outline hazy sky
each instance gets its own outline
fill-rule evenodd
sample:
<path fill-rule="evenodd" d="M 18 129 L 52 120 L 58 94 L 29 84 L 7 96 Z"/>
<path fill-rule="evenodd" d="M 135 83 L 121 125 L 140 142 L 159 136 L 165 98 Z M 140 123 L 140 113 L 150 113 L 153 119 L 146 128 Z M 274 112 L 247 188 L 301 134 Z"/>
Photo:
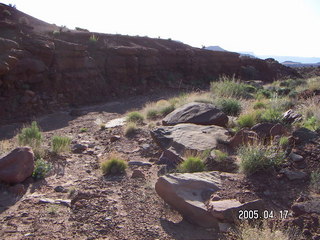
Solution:
<path fill-rule="evenodd" d="M 171 38 L 196 47 L 218 45 L 230 51 L 251 51 L 258 55 L 268 54 L 273 55 L 314 57 L 320 57 L 320 0 L 186 0 L 163 0 L 159 1 L 149 0 L 92 0 L 88 1 L 76 0 L 57 0 L 53 1 L 33 0 L 10 0 L 1 2 L 15 4 L 17 9 L 47 22 L 59 25 L 65 25 L 69 28 L 80 27 L 96 32 L 113 33 L 154 37 Z"/>

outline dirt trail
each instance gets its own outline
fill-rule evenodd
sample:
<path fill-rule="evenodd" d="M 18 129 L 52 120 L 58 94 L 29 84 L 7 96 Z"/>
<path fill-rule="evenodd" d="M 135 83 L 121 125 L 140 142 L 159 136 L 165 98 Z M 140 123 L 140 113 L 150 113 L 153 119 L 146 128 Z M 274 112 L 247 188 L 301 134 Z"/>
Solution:
<path fill-rule="evenodd" d="M 81 108 L 77 110 L 80 115 L 75 117 L 69 115 L 69 112 L 61 112 L 45 116 L 37 120 L 44 132 L 44 146 L 50 147 L 50 138 L 54 135 L 66 135 L 72 137 L 74 143 L 85 144 L 89 147 L 81 154 L 71 153 L 48 157 L 53 166 L 52 174 L 45 179 L 25 184 L 27 191 L 22 197 L 17 197 L 7 191 L 9 186 L 2 185 L 0 193 L 0 239 L 131 239 L 218 239 L 217 233 L 196 227 L 184 221 L 179 214 L 169 208 L 155 193 L 154 186 L 159 169 L 159 165 L 145 166 L 130 166 L 127 170 L 125 176 L 103 177 L 99 168 L 99 159 L 110 152 L 119 152 L 124 159 L 147 162 L 158 156 L 159 150 L 155 144 L 153 144 L 147 129 L 141 129 L 137 135 L 131 138 L 125 137 L 121 126 L 104 130 L 96 123 L 98 118 L 104 123 L 110 120 L 124 116 L 125 111 L 140 107 L 147 102 L 160 99 L 160 96 L 142 96 L 116 102 Z M 0 128 L 2 136 L 11 134 L 16 131 L 17 124 Z M 138 169 L 144 174 L 145 178 L 131 178 L 134 169 Z M 61 199 L 66 200 L 65 204 L 42 203 L 46 199 L 56 200 Z M 121 135 L 120 140 L 111 143 L 110 137 L 114 135 Z M 57 192 L 53 190 L 58 186 L 62 186 L 66 192 Z M 81 132 L 80 128 L 87 128 L 86 132 Z"/>

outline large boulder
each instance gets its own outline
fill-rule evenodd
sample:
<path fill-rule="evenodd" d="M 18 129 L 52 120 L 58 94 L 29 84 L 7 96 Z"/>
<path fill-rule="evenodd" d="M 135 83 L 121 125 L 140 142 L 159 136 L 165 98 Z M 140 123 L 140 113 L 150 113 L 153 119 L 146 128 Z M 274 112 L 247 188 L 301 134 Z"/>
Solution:
<path fill-rule="evenodd" d="M 226 181 L 235 181 L 239 180 L 239 175 L 236 174 L 215 171 L 211 172 L 169 174 L 161 177 L 156 181 L 155 189 L 158 195 L 167 203 L 177 210 L 188 221 L 199 226 L 219 229 L 219 223 L 231 223 L 236 221 L 240 209 L 255 210 L 263 211 L 264 207 L 263 201 L 259 199 L 242 203 L 235 199 L 222 199 L 214 200 L 213 196 L 223 190 Z"/>
<path fill-rule="evenodd" d="M 173 126 L 167 126 L 161 127 L 151 131 L 151 135 L 154 141 L 159 145 L 162 150 L 166 150 L 169 149 L 174 152 L 181 156 L 187 150 L 191 150 L 199 152 L 209 149 L 216 149 L 220 141 L 225 142 L 229 137 L 228 131 L 222 127 L 211 125 L 213 126 L 201 126 L 193 124 L 180 124 Z"/>
<path fill-rule="evenodd" d="M 13 150 L 8 154 L 0 159 L 0 181 L 2 181 L 8 183 L 19 183 L 23 181 L 32 175 L 34 168 L 34 155 L 30 147 L 20 147 Z"/>
<path fill-rule="evenodd" d="M 219 172 L 204 172 L 202 173 L 170 174 L 159 178 L 155 186 L 155 189 L 158 195 L 166 202 L 182 214 L 188 221 L 201 226 L 218 228 L 218 220 L 208 212 L 205 202 L 209 200 L 211 194 L 219 190 L 221 186 L 221 177 Z"/>
<path fill-rule="evenodd" d="M 193 102 L 182 106 L 178 108 L 166 116 L 162 121 L 163 125 L 168 125 L 172 126 L 181 123 L 192 123 L 202 125 L 210 125 L 225 126 L 228 122 L 228 116 L 219 109 L 214 106 L 213 104 Z"/>
<path fill-rule="evenodd" d="M 284 126 L 282 124 L 266 123 L 258 123 L 251 128 L 251 130 L 257 133 L 260 138 L 272 137 L 285 134 L 286 131 Z"/>

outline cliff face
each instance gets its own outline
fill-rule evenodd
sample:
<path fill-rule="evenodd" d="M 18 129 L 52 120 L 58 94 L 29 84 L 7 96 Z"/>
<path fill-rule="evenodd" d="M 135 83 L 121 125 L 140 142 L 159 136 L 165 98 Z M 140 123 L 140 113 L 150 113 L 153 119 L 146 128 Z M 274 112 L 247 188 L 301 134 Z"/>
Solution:
<path fill-rule="evenodd" d="M 172 40 L 154 39 L 146 37 L 133 37 L 117 35 L 100 34 L 62 29 L 56 26 L 45 23 L 5 5 L 0 3 L 0 123 L 16 120 L 22 120 L 35 114 L 43 113 L 62 106 L 84 104 L 106 100 L 111 97 L 115 97 L 121 94 L 134 94 L 169 84 L 200 82 L 210 81 L 222 74 L 239 76 L 248 79 L 252 78 L 270 81 L 276 79 L 279 75 L 272 70 L 279 65 L 276 61 L 271 68 L 266 61 L 255 62 L 241 59 L 237 53 L 209 51 L 192 47 Z M 292 76 L 296 74 L 282 69 L 282 74 Z"/>

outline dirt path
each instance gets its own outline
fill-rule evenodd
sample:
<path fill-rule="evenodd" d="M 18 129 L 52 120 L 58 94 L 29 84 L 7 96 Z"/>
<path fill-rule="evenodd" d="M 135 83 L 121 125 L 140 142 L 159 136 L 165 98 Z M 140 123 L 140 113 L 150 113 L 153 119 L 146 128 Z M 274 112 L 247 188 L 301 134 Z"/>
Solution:
<path fill-rule="evenodd" d="M 130 166 L 127 170 L 126 175 L 121 177 L 103 177 L 99 168 L 99 162 L 101 158 L 111 152 L 117 152 L 127 160 L 151 162 L 159 153 L 157 146 L 152 143 L 149 133 L 146 128 L 140 130 L 138 134 L 131 138 L 125 137 L 121 126 L 105 130 L 101 130 L 96 120 L 106 122 L 112 119 L 123 117 L 126 111 L 140 107 L 147 102 L 157 100 L 161 96 L 142 96 L 123 101 L 115 102 L 77 109 L 80 116 L 70 116 L 68 112 L 61 112 L 45 116 L 37 120 L 44 132 L 44 145 L 49 147 L 50 138 L 54 135 L 67 135 L 73 139 L 73 144 L 84 144 L 88 146 L 87 150 L 80 154 L 73 153 L 63 154 L 48 158 L 54 167 L 51 175 L 44 180 L 24 184 L 27 190 L 23 197 L 17 197 L 7 191 L 9 186 L 1 185 L 0 202 L 0 239 L 122 239 L 134 240 L 149 239 L 218 239 L 217 234 L 209 229 L 198 228 L 182 220 L 181 216 L 164 204 L 155 192 L 154 187 L 159 169 L 159 165 L 145 166 Z M 2 136 L 14 133 L 18 125 L 1 127 Z M 141 178 L 131 178 L 134 169 L 139 169 L 145 177 Z M 46 199 L 53 200 L 61 199 L 66 200 L 64 204 L 43 203 Z M 112 135 L 121 135 L 120 140 L 113 142 L 109 141 Z M 65 192 L 54 191 L 57 186 L 62 186 Z M 86 132 L 81 132 L 80 128 L 87 128 Z"/>

